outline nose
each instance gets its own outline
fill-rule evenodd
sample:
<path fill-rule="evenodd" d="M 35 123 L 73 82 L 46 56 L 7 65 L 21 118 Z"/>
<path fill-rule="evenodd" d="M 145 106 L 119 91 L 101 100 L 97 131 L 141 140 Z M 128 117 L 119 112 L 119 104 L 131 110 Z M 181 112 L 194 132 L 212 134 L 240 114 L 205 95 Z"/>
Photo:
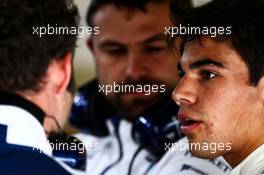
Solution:
<path fill-rule="evenodd" d="M 139 80 L 145 76 L 146 72 L 146 67 L 144 66 L 144 62 L 143 58 L 136 54 L 130 54 L 127 61 L 127 64 L 125 72 L 125 76 L 129 79 L 135 80 Z"/>
<path fill-rule="evenodd" d="M 184 78 L 183 77 L 176 87 L 173 92 L 172 95 L 173 100 L 177 103 L 181 105 L 186 105 L 184 106 L 191 105 L 197 103 L 198 99 L 198 95 L 196 89 L 197 88 L 194 81 L 195 80 Z"/>

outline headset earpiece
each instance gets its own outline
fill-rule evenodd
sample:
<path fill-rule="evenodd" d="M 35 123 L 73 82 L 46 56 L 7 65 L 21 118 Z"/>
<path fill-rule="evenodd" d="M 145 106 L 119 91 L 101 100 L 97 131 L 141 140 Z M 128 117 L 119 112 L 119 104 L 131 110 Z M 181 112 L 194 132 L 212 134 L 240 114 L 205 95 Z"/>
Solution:
<path fill-rule="evenodd" d="M 68 135 L 67 134 L 62 132 L 63 133 L 50 133 L 48 139 L 50 144 L 52 148 L 52 153 L 55 158 L 60 160 L 72 168 L 80 170 L 85 171 L 86 167 L 87 158 L 86 157 L 86 150 L 85 146 L 78 138 Z"/>
<path fill-rule="evenodd" d="M 171 144 L 177 141 L 184 136 L 180 133 L 180 127 L 179 122 L 176 117 L 178 111 L 178 107 L 172 99 L 163 104 L 163 106 L 159 104 L 159 105 L 152 109 L 160 109 L 149 113 L 142 114 L 138 119 L 134 121 L 132 129 L 132 136 L 135 142 L 141 145 L 154 155 L 154 156 L 158 158 L 162 157 L 166 151 L 167 145 Z"/>

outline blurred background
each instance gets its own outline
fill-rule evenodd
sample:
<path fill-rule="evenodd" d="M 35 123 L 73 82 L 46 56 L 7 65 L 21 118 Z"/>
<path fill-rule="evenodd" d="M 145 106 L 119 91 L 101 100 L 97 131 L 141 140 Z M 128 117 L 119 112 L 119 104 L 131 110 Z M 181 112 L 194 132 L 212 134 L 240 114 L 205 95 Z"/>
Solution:
<path fill-rule="evenodd" d="M 77 43 L 77 47 L 75 57 L 74 63 L 75 69 L 75 77 L 77 85 L 78 86 L 91 79 L 94 77 L 95 77 L 95 70 L 93 58 L 90 51 L 86 46 L 86 40 L 89 36 L 85 35 L 87 36 L 81 37 L 80 37 Z M 90 0 L 74 0 L 75 2 L 78 6 L 80 12 L 81 18 L 80 26 L 87 26 L 85 21 L 85 17 L 88 6 L 90 4 Z"/>

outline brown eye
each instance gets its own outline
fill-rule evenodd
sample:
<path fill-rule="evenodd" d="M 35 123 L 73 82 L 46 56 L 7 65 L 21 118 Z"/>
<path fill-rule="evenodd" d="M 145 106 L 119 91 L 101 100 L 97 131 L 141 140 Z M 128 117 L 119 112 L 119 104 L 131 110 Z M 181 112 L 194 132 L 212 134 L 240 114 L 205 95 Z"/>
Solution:
<path fill-rule="evenodd" d="M 201 77 L 206 80 L 212 79 L 216 77 L 217 75 L 214 73 L 210 71 L 204 70 L 202 71 L 201 72 Z"/>

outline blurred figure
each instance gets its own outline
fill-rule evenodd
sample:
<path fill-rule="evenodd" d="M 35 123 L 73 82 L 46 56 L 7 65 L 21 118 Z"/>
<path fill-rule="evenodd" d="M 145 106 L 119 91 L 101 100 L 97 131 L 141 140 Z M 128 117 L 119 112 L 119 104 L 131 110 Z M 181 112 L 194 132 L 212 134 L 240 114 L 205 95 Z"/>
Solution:
<path fill-rule="evenodd" d="M 73 27 L 78 28 L 79 16 L 77 8 L 71 0 L 48 0 L 44 1 L 26 0 L 22 2 L 19 0 L 0 0 L 0 24 L 1 28 L 0 35 L 0 96 L 0 169 L 1 173 L 6 175 L 21 174 L 71 174 L 64 169 L 69 169 L 66 165 L 52 158 L 52 148 L 47 139 L 52 132 L 59 132 L 63 127 L 67 119 L 72 101 L 74 88 L 73 73 L 73 55 L 76 42 L 77 34 L 70 34 L 54 33 L 56 27 L 63 27 L 68 28 Z M 53 28 L 53 34 L 48 34 L 48 27 Z"/>
<path fill-rule="evenodd" d="M 169 16 L 169 0 L 124 1 L 120 0 L 93 0 L 87 14 L 87 23 L 93 27 L 99 27 L 100 33 L 92 36 L 86 43 L 94 54 L 97 74 L 97 79 L 85 85 L 79 89 L 79 93 L 76 97 L 72 111 L 71 122 L 83 132 L 77 136 L 89 146 L 87 174 L 101 175 L 132 174 L 138 175 L 149 174 L 155 175 L 160 174 L 210 174 L 217 175 L 228 173 L 229 168 L 221 158 L 210 161 L 192 157 L 187 149 L 168 150 L 183 136 L 178 132 L 179 127 L 176 119 L 177 109 L 171 98 L 171 94 L 179 79 L 177 69 L 177 64 L 179 60 L 179 52 L 169 49 L 165 29 L 172 25 Z M 178 5 L 191 6 L 190 1 L 180 1 Z M 186 145 L 186 138 L 180 141 Z M 221 163 L 222 169 L 216 166 Z"/>

